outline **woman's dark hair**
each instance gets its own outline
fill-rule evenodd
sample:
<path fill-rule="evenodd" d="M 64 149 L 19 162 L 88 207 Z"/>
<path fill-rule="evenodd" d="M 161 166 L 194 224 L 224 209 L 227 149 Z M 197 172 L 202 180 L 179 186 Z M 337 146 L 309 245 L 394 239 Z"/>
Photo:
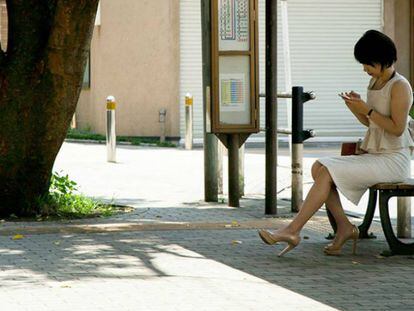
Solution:
<path fill-rule="evenodd" d="M 374 64 L 381 64 L 382 69 L 390 67 L 393 63 L 397 61 L 397 51 L 394 43 L 389 37 L 382 33 L 376 30 L 369 30 L 359 39 L 354 48 L 354 55 L 357 61 L 363 64 L 374 66 Z"/>

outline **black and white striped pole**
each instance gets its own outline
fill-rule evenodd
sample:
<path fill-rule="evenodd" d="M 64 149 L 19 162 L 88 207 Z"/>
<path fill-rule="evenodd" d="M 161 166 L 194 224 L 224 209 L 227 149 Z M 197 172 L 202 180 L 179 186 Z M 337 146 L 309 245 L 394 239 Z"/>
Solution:
<path fill-rule="evenodd" d="M 314 130 L 303 130 L 303 104 L 308 101 L 316 98 L 313 92 L 303 92 L 303 87 L 292 87 L 292 153 L 291 157 L 292 179 L 292 208 L 291 206 L 292 212 L 298 212 L 303 201 L 303 142 L 308 139 L 315 136 Z"/>

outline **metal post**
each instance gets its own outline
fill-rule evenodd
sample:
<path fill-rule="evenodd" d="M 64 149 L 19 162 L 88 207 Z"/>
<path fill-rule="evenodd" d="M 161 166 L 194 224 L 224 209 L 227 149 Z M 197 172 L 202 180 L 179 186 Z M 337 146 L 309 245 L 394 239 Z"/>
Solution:
<path fill-rule="evenodd" d="M 290 93 L 292 86 L 291 62 L 290 49 L 289 31 L 288 14 L 288 0 L 281 0 L 280 4 L 281 8 L 282 39 L 283 47 L 284 74 L 285 82 L 285 91 Z M 290 99 L 286 99 L 286 107 L 287 127 L 291 128 L 292 126 L 291 102 Z M 289 135 L 288 140 L 289 151 L 292 152 L 292 137 Z"/>
<path fill-rule="evenodd" d="M 165 126 L 167 110 L 163 108 L 159 110 L 159 114 L 160 132 L 160 141 L 161 143 L 165 142 Z"/>
<path fill-rule="evenodd" d="M 265 185 L 265 215 L 276 215 L 277 211 L 277 126 L 277 4 L 278 0 L 266 0 L 266 178 Z"/>
<path fill-rule="evenodd" d="M 397 200 L 397 237 L 400 238 L 411 238 L 412 234 L 411 233 L 411 197 L 398 197 Z"/>
<path fill-rule="evenodd" d="M 106 134 L 107 156 L 107 161 L 110 162 L 116 162 L 116 117 L 115 112 L 116 104 L 115 97 L 113 96 L 108 96 L 106 102 L 107 100 L 107 121 Z"/>
<path fill-rule="evenodd" d="M 185 149 L 187 150 L 191 150 L 193 145 L 193 98 L 191 94 L 187 93 L 185 97 L 185 120 L 186 124 L 185 141 Z"/>
<path fill-rule="evenodd" d="M 212 83 L 211 78 L 211 0 L 200 0 L 201 6 L 202 36 L 202 49 L 203 71 L 203 109 L 204 139 L 204 184 L 205 202 L 218 202 L 218 196 L 217 159 L 218 155 L 217 146 L 218 140 L 216 136 L 210 132 L 209 108 L 211 104 L 211 87 Z"/>
<path fill-rule="evenodd" d="M 292 180 L 292 187 L 291 191 L 292 199 L 291 197 L 292 207 L 291 205 L 292 212 L 298 212 L 303 200 L 303 166 L 302 162 L 303 154 L 303 141 L 302 137 L 303 129 L 303 106 L 302 102 L 303 92 L 303 87 L 293 87 L 292 90 L 292 151 L 291 158 Z"/>
<path fill-rule="evenodd" d="M 243 144 L 239 149 L 239 194 L 241 199 L 245 194 L 244 190 L 245 184 L 244 167 L 245 149 L 245 144 Z"/>
<path fill-rule="evenodd" d="M 298 212 L 302 204 L 303 200 L 303 143 L 293 143 L 292 146 L 291 164 L 292 176 L 291 199 L 292 206 L 291 208 L 292 212 Z"/>
<path fill-rule="evenodd" d="M 239 134 L 228 134 L 228 169 L 229 191 L 229 207 L 240 207 L 239 200 L 240 196 L 239 191 L 239 164 L 238 166 L 239 158 Z"/>

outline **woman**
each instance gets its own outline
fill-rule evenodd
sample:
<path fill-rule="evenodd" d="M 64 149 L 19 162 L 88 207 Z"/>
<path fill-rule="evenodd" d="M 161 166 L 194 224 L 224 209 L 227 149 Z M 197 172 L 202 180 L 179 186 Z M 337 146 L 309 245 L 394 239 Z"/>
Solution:
<path fill-rule="evenodd" d="M 337 233 L 332 243 L 325 247 L 324 252 L 328 255 L 340 255 L 342 247 L 347 240 L 354 240 L 354 254 L 359 233 L 357 227 L 351 224 L 344 212 L 338 194 L 338 190 L 353 203 L 357 205 L 361 197 L 368 187 L 381 182 L 401 182 L 410 176 L 410 153 L 414 145 L 407 128 L 407 121 L 409 110 L 413 101 L 412 89 L 408 81 L 401 75 L 395 72 L 394 65 L 397 59 L 396 47 L 390 38 L 376 30 L 369 30 L 359 39 L 354 48 L 354 55 L 357 61 L 361 63 L 365 72 L 372 77 L 369 84 L 366 103 L 361 99 L 360 95 L 352 91 L 344 94 L 343 98 L 347 106 L 359 121 L 368 128 L 361 147 L 365 153 L 361 155 L 343 156 L 318 159 L 313 165 L 311 171 L 314 182 L 299 212 L 289 225 L 277 231 L 260 230 L 259 234 L 264 242 L 271 245 L 280 242 L 286 242 L 287 246 L 279 255 L 280 257 L 298 245 L 300 241 L 299 232 L 316 211 L 324 204 L 336 220 L 337 226 Z"/>

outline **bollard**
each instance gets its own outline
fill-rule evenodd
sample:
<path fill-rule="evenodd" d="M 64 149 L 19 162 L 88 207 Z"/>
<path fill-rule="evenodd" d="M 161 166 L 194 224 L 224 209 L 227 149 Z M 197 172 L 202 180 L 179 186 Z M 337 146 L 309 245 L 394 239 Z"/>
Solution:
<path fill-rule="evenodd" d="M 185 130 L 186 128 L 185 137 L 185 149 L 187 150 L 191 150 L 193 145 L 193 96 L 189 93 L 187 93 L 185 97 L 185 121 L 186 125 Z"/>
<path fill-rule="evenodd" d="M 159 114 L 160 132 L 160 141 L 161 143 L 165 142 L 165 126 L 167 110 L 164 108 L 163 108 L 159 110 Z"/>
<path fill-rule="evenodd" d="M 303 130 L 303 105 L 305 102 L 316 98 L 313 93 L 303 93 L 303 87 L 293 87 L 292 90 L 292 152 L 291 156 L 292 180 L 292 208 L 291 206 L 292 212 L 298 212 L 303 200 L 303 142 L 309 138 L 314 136 L 314 130 Z"/>
<path fill-rule="evenodd" d="M 115 112 L 116 104 L 115 97 L 113 96 L 108 96 L 106 100 L 107 102 L 107 121 L 106 134 L 107 156 L 107 161 L 110 162 L 116 162 L 116 121 L 115 116 L 116 118 Z"/>

